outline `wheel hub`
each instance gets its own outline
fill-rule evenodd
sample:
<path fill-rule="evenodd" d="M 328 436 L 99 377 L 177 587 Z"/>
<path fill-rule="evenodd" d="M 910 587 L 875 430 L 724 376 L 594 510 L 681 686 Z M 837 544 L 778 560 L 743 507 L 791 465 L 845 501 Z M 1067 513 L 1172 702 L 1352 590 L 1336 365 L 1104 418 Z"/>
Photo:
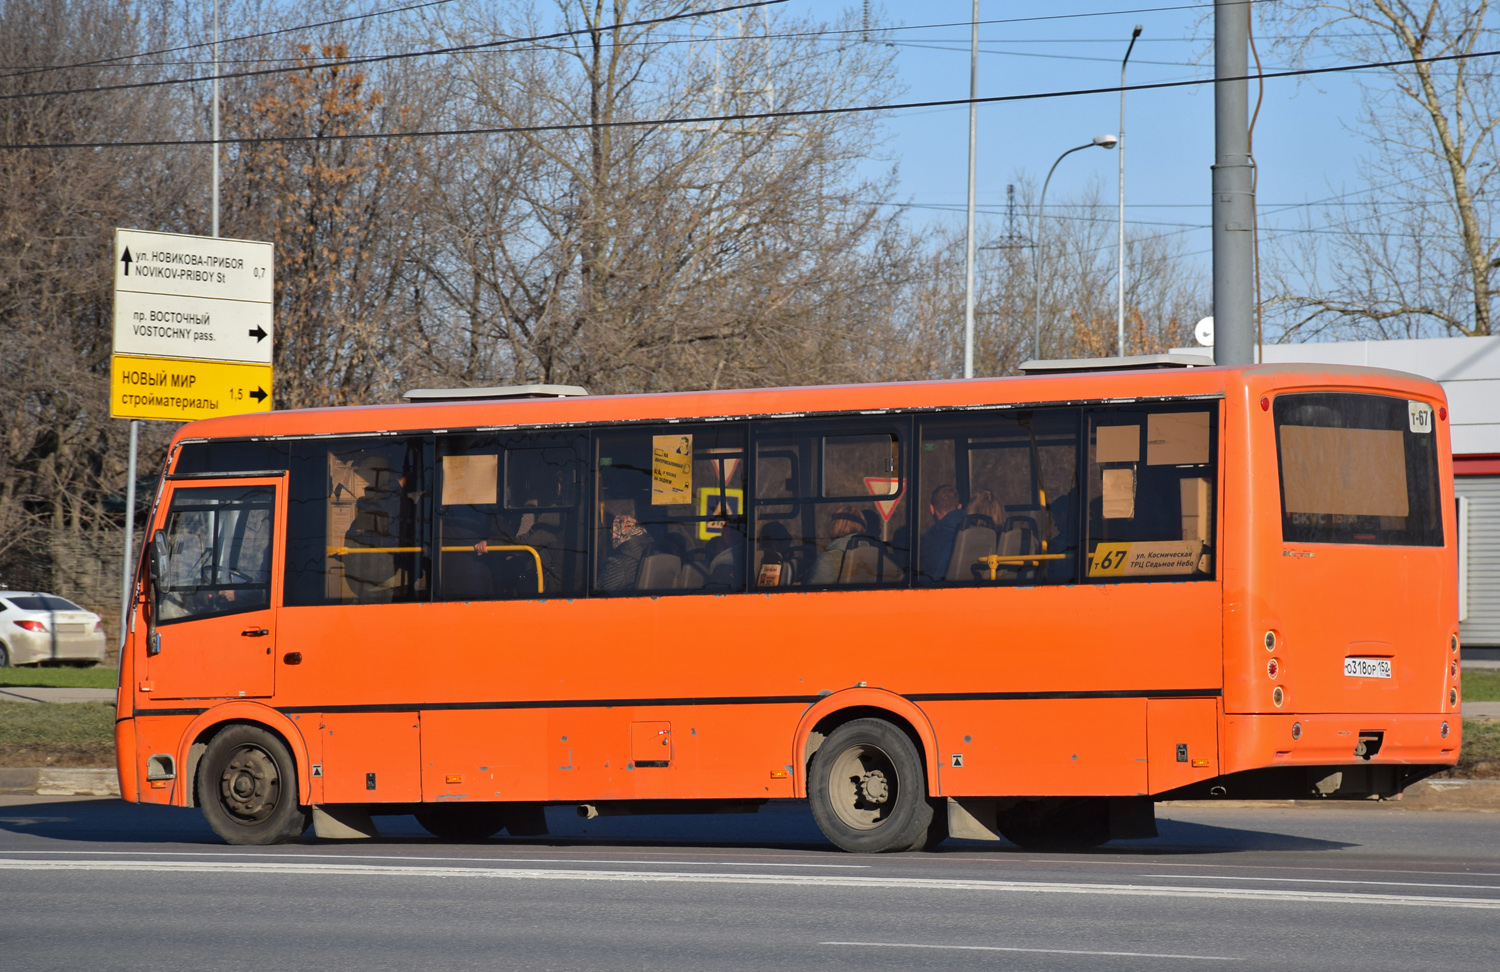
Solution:
<path fill-rule="evenodd" d="M 256 747 L 242 747 L 231 756 L 221 776 L 219 789 L 224 807 L 235 816 L 250 821 L 258 821 L 266 818 L 275 808 L 279 798 L 279 777 L 275 763 L 268 754 Z"/>
<path fill-rule="evenodd" d="M 878 769 L 873 769 L 863 775 L 859 782 L 860 797 L 866 804 L 877 805 L 884 804 L 890 797 L 890 789 L 885 773 Z"/>

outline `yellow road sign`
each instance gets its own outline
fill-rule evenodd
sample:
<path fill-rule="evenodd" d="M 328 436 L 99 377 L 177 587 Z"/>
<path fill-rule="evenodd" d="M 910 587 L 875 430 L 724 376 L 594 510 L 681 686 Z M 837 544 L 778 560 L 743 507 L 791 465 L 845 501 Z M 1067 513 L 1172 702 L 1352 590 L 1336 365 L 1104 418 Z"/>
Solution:
<path fill-rule="evenodd" d="M 271 410 L 272 369 L 271 365 L 122 355 L 112 356 L 111 397 L 111 417 L 186 422 L 204 418 Z"/>

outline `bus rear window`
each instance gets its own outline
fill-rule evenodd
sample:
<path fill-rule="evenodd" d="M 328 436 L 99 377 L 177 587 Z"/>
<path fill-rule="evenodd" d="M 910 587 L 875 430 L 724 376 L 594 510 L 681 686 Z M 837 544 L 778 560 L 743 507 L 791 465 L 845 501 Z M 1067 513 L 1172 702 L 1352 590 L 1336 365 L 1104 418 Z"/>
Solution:
<path fill-rule="evenodd" d="M 1377 395 L 1344 393 L 1283 394 L 1275 400 L 1274 417 L 1277 428 L 1284 542 L 1303 542 L 1439 546 L 1443 545 L 1432 407 L 1426 403 Z"/>

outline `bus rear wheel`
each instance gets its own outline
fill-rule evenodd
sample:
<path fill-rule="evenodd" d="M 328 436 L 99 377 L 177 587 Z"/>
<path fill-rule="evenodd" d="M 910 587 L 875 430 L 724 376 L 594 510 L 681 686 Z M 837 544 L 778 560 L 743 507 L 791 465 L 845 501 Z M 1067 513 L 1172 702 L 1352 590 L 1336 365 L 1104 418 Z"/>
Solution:
<path fill-rule="evenodd" d="M 299 804 L 295 763 L 284 743 L 270 732 L 252 725 L 231 725 L 212 738 L 203 757 L 197 781 L 197 800 L 211 829 L 229 844 L 262 845 L 286 842 L 300 836 L 309 824 L 309 810 Z"/>
<path fill-rule="evenodd" d="M 925 774 L 920 754 L 905 733 L 891 723 L 877 719 L 855 719 L 833 730 L 815 752 L 809 768 L 808 791 L 812 813 L 822 832 L 832 843 L 846 851 L 872 853 L 918 850 L 927 843 L 935 812 L 926 795 Z"/>

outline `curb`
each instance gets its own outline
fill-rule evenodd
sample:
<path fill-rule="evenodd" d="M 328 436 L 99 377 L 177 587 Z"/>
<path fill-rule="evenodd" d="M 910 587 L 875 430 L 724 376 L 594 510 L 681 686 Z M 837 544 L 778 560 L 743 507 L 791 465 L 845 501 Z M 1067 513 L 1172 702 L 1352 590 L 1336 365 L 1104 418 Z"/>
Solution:
<path fill-rule="evenodd" d="M 116 769 L 17 768 L 0 768 L 0 795 L 67 796 L 120 796 L 120 791 Z"/>

